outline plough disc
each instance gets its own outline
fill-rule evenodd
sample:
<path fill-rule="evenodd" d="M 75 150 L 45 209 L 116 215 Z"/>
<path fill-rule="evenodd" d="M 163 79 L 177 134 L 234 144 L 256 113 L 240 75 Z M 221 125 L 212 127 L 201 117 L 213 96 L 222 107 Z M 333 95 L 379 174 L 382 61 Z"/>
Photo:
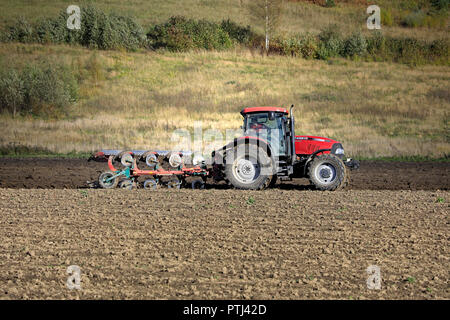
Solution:
<path fill-rule="evenodd" d="M 158 186 L 158 182 L 156 180 L 152 179 L 148 179 L 144 181 L 144 189 L 147 189 L 156 190 Z"/>

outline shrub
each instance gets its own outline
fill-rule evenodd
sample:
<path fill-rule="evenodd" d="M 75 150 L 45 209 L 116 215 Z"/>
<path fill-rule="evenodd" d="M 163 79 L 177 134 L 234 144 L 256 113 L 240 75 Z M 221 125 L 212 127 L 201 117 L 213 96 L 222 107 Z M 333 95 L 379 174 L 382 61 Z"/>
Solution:
<path fill-rule="evenodd" d="M 81 9 L 81 30 L 71 30 L 67 28 L 67 14 L 64 10 L 55 18 L 48 18 L 41 20 L 33 27 L 24 20 L 19 20 L 16 24 L 9 28 L 7 35 L 8 41 L 28 42 L 35 41 L 43 43 L 78 43 L 88 47 L 102 49 L 113 49 L 124 48 L 130 50 L 134 50 L 144 45 L 146 40 L 145 35 L 141 26 L 131 18 L 118 15 L 113 13 L 107 14 L 91 5 L 89 5 Z"/>
<path fill-rule="evenodd" d="M 27 43 L 27 42 L 31 42 L 34 40 L 33 35 L 33 29 L 31 25 L 26 19 L 21 17 L 17 20 L 15 24 L 9 27 L 5 38 L 10 41 L 17 41 Z"/>
<path fill-rule="evenodd" d="M 325 7 L 335 7 L 336 5 L 334 0 L 326 0 L 325 5 Z"/>
<path fill-rule="evenodd" d="M 343 55 L 351 57 L 356 56 L 363 56 L 367 51 L 367 42 L 365 36 L 360 32 L 354 32 L 345 42 Z"/>
<path fill-rule="evenodd" d="M 343 41 L 337 26 L 335 25 L 330 25 L 322 30 L 319 36 L 320 43 L 318 49 L 317 54 L 320 59 L 327 59 L 331 57 L 335 57 L 339 55 L 343 48 Z"/>
<path fill-rule="evenodd" d="M 297 56 L 302 57 L 306 59 L 311 59 L 316 57 L 318 48 L 318 42 L 316 37 L 309 33 L 305 33 L 305 34 L 283 40 L 282 42 L 283 50 L 283 54 L 293 56 Z"/>
<path fill-rule="evenodd" d="M 385 47 L 385 38 L 383 34 L 378 30 L 376 30 L 371 36 L 366 39 L 367 41 L 367 51 L 368 53 L 373 54 L 379 53 L 384 51 Z"/>
<path fill-rule="evenodd" d="M 231 39 L 239 43 L 244 44 L 249 44 L 252 38 L 256 37 L 255 36 L 254 32 L 252 31 L 250 26 L 243 27 L 228 19 L 227 20 L 223 20 L 220 26 L 229 36 Z"/>
<path fill-rule="evenodd" d="M 10 70 L 2 72 L 0 80 L 0 103 L 1 111 L 7 111 L 11 112 L 14 116 L 20 111 L 24 104 L 24 97 L 25 95 L 23 82 L 19 74 L 14 70 Z"/>
<path fill-rule="evenodd" d="M 447 11 L 449 7 L 450 3 L 450 1 L 448 0 L 431 0 L 431 4 L 432 8 L 438 11 Z"/>
<path fill-rule="evenodd" d="M 389 8 L 387 9 L 381 9 L 381 24 L 384 26 L 392 26 L 394 22 L 391 10 Z"/>
<path fill-rule="evenodd" d="M 435 57 L 441 58 L 448 59 L 449 55 L 449 44 L 448 40 L 440 39 L 433 41 L 430 46 L 430 50 L 431 54 Z"/>
<path fill-rule="evenodd" d="M 2 74 L 0 81 L 0 95 L 1 111 L 6 111 L 16 114 L 24 114 L 43 115 L 51 117 L 58 116 L 64 113 L 66 107 L 77 99 L 78 85 L 76 80 L 71 70 L 64 66 L 47 63 L 43 64 L 28 65 L 20 72 L 13 69 L 9 69 Z"/>
<path fill-rule="evenodd" d="M 411 13 L 404 18 L 402 22 L 402 25 L 408 27 L 420 27 L 425 25 L 426 15 L 423 11 L 419 10 Z"/>
<path fill-rule="evenodd" d="M 306 33 L 302 38 L 301 42 L 301 46 L 300 48 L 303 58 L 307 59 L 311 59 L 316 57 L 317 56 L 318 46 L 318 38 L 308 33 Z"/>
<path fill-rule="evenodd" d="M 229 34 L 221 28 L 219 24 L 202 20 L 197 21 L 180 16 L 170 17 L 169 21 L 163 24 L 152 26 L 147 34 L 149 40 L 152 48 L 166 48 L 173 51 L 185 51 L 191 49 L 214 49 L 218 50 L 230 48 L 232 44 Z"/>

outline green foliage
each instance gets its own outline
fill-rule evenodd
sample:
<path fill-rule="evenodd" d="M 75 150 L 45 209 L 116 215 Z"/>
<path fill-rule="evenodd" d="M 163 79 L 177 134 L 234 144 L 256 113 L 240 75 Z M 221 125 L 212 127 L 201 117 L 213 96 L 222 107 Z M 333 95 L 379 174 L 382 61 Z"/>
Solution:
<path fill-rule="evenodd" d="M 342 52 L 344 43 L 342 39 L 341 35 L 338 29 L 337 25 L 329 25 L 320 32 L 319 37 L 320 43 L 317 54 L 320 59 L 327 59 L 331 57 L 336 57 Z"/>
<path fill-rule="evenodd" d="M 38 21 L 35 26 L 31 26 L 27 21 L 21 19 L 14 25 L 10 27 L 5 38 L 10 41 L 27 42 L 80 44 L 91 48 L 106 49 L 113 49 L 124 48 L 130 50 L 134 50 L 144 45 L 146 40 L 145 35 L 141 26 L 131 18 L 118 15 L 113 13 L 107 14 L 91 5 L 81 8 L 81 26 L 80 30 L 71 30 L 67 28 L 67 21 L 68 15 L 64 10 L 55 18 L 48 18 Z"/>
<path fill-rule="evenodd" d="M 253 205 L 256 201 L 253 196 L 250 196 L 247 201 L 248 206 L 249 205 Z"/>
<path fill-rule="evenodd" d="M 282 40 L 283 50 L 283 54 L 286 55 L 302 57 L 306 59 L 312 59 L 317 56 L 318 46 L 319 46 L 317 37 L 309 33 L 305 33 L 305 34 Z"/>
<path fill-rule="evenodd" d="M 384 26 L 391 26 L 394 24 L 394 20 L 390 8 L 384 9 L 385 8 L 381 8 L 381 24 Z"/>
<path fill-rule="evenodd" d="M 19 71 L 12 69 L 5 70 L 1 76 L 0 81 L 0 111 L 12 113 L 15 117 L 16 114 L 24 114 L 41 115 L 49 117 L 59 116 L 65 112 L 65 107 L 77 100 L 78 84 L 72 72 L 66 66 L 46 63 L 40 64 L 27 65 L 23 70 Z"/>
<path fill-rule="evenodd" d="M 229 36 L 231 39 L 239 43 L 244 44 L 249 44 L 252 39 L 256 36 L 249 25 L 245 27 L 242 26 L 228 19 L 227 20 L 223 20 L 220 26 Z"/>
<path fill-rule="evenodd" d="M 198 21 L 180 16 L 170 17 L 167 23 L 152 26 L 147 34 L 151 47 L 155 49 L 162 48 L 166 48 L 173 51 L 186 51 L 192 49 L 220 50 L 232 47 L 232 42 L 229 35 L 219 24 L 203 20 Z"/>
<path fill-rule="evenodd" d="M 335 7 L 336 5 L 335 1 L 333 0 L 326 0 L 325 5 L 325 7 Z"/>
<path fill-rule="evenodd" d="M 438 11 L 447 11 L 450 5 L 450 0 L 431 0 L 431 4 L 432 8 Z"/>
<path fill-rule="evenodd" d="M 449 64 L 449 41 L 445 39 L 440 39 L 429 42 L 423 40 L 419 40 L 411 38 L 399 38 L 385 37 L 379 30 L 371 36 L 367 38 L 367 52 L 374 60 L 381 61 L 391 61 L 415 65 L 428 63 Z"/>
<path fill-rule="evenodd" d="M 409 14 L 403 19 L 402 24 L 403 26 L 410 27 L 421 27 L 425 25 L 426 18 L 426 14 L 421 10 L 419 10 Z"/>
<path fill-rule="evenodd" d="M 141 26 L 131 18 L 114 14 L 116 13 L 107 14 L 92 6 L 89 6 L 81 10 L 82 15 L 81 20 L 82 24 L 81 29 L 82 33 L 80 41 L 82 45 L 89 47 L 103 49 L 111 49 L 124 48 L 130 50 L 134 50 L 145 44 L 145 35 Z M 70 30 L 76 32 L 76 30 Z"/>
<path fill-rule="evenodd" d="M 350 56 L 348 57 L 359 56 L 364 56 L 367 51 L 367 42 L 365 36 L 360 32 L 354 32 L 350 37 L 346 39 L 344 46 L 344 50 L 343 52 L 344 56 Z"/>
<path fill-rule="evenodd" d="M 25 43 L 34 41 L 33 40 L 33 28 L 29 22 L 24 18 L 20 17 L 14 25 L 10 26 L 7 31 L 5 37 L 7 41 L 17 41 Z"/>
<path fill-rule="evenodd" d="M 0 80 L 0 106 L 2 111 L 6 110 L 10 112 L 15 116 L 20 111 L 24 104 L 25 94 L 25 90 L 23 81 L 17 71 L 13 70 L 10 70 L 2 72 Z"/>

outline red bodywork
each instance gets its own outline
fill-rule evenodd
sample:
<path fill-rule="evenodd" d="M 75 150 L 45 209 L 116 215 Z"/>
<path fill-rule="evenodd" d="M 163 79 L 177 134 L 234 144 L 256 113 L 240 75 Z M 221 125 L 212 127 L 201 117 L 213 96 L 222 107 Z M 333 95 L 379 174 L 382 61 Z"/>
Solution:
<path fill-rule="evenodd" d="M 331 149 L 334 143 L 340 143 L 335 140 L 329 138 L 313 136 L 295 136 L 295 150 L 297 155 L 308 155 L 322 149 Z M 325 151 L 322 153 L 330 153 L 330 151 Z"/>

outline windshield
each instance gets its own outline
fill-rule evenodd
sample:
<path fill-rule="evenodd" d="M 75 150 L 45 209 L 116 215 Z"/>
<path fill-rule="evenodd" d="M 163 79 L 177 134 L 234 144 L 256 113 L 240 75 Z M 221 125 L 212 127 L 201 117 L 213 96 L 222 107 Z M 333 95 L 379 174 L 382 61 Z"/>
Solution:
<path fill-rule="evenodd" d="M 257 114 L 252 114 L 247 116 L 246 123 L 246 131 L 250 130 L 273 129 L 282 129 L 282 116 L 280 115 L 276 115 L 274 119 L 270 121 L 268 114 L 266 113 L 259 113 L 261 114 L 255 113 Z"/>

